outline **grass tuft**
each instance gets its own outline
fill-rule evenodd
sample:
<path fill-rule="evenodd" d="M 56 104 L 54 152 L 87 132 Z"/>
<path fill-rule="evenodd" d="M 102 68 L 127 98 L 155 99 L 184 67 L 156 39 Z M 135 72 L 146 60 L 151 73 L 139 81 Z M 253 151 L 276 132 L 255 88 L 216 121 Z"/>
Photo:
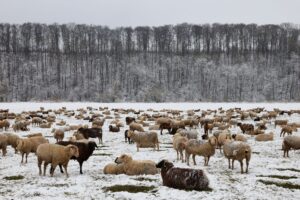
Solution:
<path fill-rule="evenodd" d="M 18 176 L 7 176 L 3 178 L 6 180 L 19 180 L 24 179 L 24 176 L 20 175 L 16 175 Z"/>
<path fill-rule="evenodd" d="M 149 192 L 155 188 L 154 186 L 144 186 L 128 185 L 115 185 L 111 186 L 102 188 L 105 192 L 125 192 L 134 193 L 138 193 L 140 192 L 145 193 Z"/>
<path fill-rule="evenodd" d="M 293 184 L 288 182 L 277 182 L 271 181 L 261 180 L 257 180 L 260 182 L 266 185 L 277 185 L 275 186 L 280 187 L 288 189 L 296 189 L 300 190 L 300 185 Z"/>

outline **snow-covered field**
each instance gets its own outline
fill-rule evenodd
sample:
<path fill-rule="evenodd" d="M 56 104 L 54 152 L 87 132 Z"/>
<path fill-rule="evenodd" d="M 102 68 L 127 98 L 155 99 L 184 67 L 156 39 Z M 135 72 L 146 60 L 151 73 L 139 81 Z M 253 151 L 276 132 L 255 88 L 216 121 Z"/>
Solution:
<path fill-rule="evenodd" d="M 276 140 L 268 142 L 255 142 L 253 137 L 247 135 L 248 141 L 252 148 L 252 156 L 249 169 L 249 174 L 241 174 L 238 162 L 236 162 L 234 170 L 229 170 L 227 161 L 218 149 L 215 155 L 210 159 L 209 166 L 203 167 L 203 157 L 196 157 L 197 165 L 191 167 L 205 170 L 210 180 L 210 186 L 213 190 L 203 192 L 178 190 L 162 186 L 162 180 L 160 174 L 144 176 L 104 175 L 102 170 L 105 165 L 114 161 L 116 157 L 124 153 L 131 154 L 134 159 L 149 159 L 156 162 L 162 159 L 167 159 L 175 163 L 179 167 L 187 167 L 187 165 L 176 160 L 176 154 L 171 145 L 172 136 L 165 134 L 159 137 L 161 148 L 160 152 L 144 148 L 137 152 L 134 144 L 130 145 L 124 142 L 124 132 L 129 126 L 122 127 L 120 133 L 110 133 L 107 128 L 111 120 L 106 120 L 103 129 L 104 146 L 94 151 L 94 155 L 90 157 L 88 161 L 83 164 L 83 175 L 79 175 L 79 166 L 77 161 L 70 160 L 68 168 L 70 177 L 66 178 L 57 168 L 53 178 L 48 173 L 46 177 L 38 175 L 37 159 L 33 153 L 29 155 L 27 164 L 20 164 L 21 156 L 15 154 L 12 148 L 8 147 L 7 157 L 0 156 L 0 199 L 23 199 L 27 198 L 34 199 L 148 199 L 229 199 L 300 199 L 300 189 L 289 189 L 272 184 L 268 185 L 259 180 L 271 181 L 277 183 L 290 183 L 300 186 L 300 151 L 290 151 L 290 158 L 284 158 L 281 149 L 282 138 L 279 137 L 281 127 L 274 127 L 274 123 L 268 124 L 267 132 L 274 131 Z M 245 109 L 259 107 L 265 107 L 268 111 L 277 108 L 286 110 L 293 109 L 300 109 L 300 103 L 163 103 L 159 104 L 149 103 L 114 103 L 110 104 L 90 103 L 0 103 L 0 109 L 8 109 L 17 113 L 22 111 L 37 110 L 42 106 L 46 109 L 58 109 L 65 105 L 69 109 L 85 108 L 89 106 L 96 108 L 107 106 L 111 108 L 132 108 L 145 110 L 149 108 L 158 109 L 166 108 L 171 109 L 216 109 L 220 107 L 224 109 L 238 107 Z M 155 186 L 152 191 L 143 193 L 111 192 L 106 191 L 102 188 L 116 185 Z M 41 132 L 54 144 L 50 129 L 44 129 L 33 127 L 29 125 L 30 133 Z M 92 124 L 87 121 L 67 117 L 59 114 L 56 118 L 65 120 L 70 124 Z M 287 119 L 291 122 L 300 123 L 300 114 L 289 115 L 285 114 L 277 119 Z M 20 180 L 5 180 L 4 177 L 18 175 L 25 176 Z M 274 175 L 286 176 L 285 179 L 266 177 Z M 240 132 L 238 127 L 231 128 L 232 133 Z M 18 132 L 19 135 L 27 135 L 29 132 Z M 73 132 L 68 132 L 66 137 L 72 136 Z M 255 123 L 249 119 L 244 122 Z M 300 135 L 299 129 L 294 135 Z M 137 116 L 130 112 L 129 116 Z M 124 122 L 125 115 L 121 118 Z M 203 130 L 197 129 L 202 134 Z"/>

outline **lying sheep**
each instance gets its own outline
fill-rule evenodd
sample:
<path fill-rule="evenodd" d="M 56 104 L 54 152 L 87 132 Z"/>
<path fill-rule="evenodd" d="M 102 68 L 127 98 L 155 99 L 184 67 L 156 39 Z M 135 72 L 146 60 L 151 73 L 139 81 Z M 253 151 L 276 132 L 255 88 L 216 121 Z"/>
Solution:
<path fill-rule="evenodd" d="M 52 124 L 52 122 L 47 122 L 49 123 L 43 123 L 38 126 L 41 128 L 51 128 Z"/>
<path fill-rule="evenodd" d="M 122 164 L 110 163 L 108 164 L 104 167 L 103 172 L 105 174 L 112 174 L 116 175 L 121 174 L 125 174 L 124 167 L 124 165 Z"/>
<path fill-rule="evenodd" d="M 300 136 L 286 136 L 283 141 L 282 146 L 282 150 L 283 148 L 284 153 L 283 157 L 289 157 L 289 150 L 292 149 L 296 150 L 300 149 Z"/>
<path fill-rule="evenodd" d="M 112 132 L 119 132 L 120 130 L 120 128 L 116 126 L 109 125 L 109 131 Z"/>
<path fill-rule="evenodd" d="M 30 152 L 34 152 L 35 153 L 39 145 L 45 143 L 49 143 L 49 141 L 43 137 L 39 136 L 35 137 L 34 137 L 23 139 L 19 139 L 17 145 L 17 150 L 21 152 L 22 158 L 21 163 L 23 163 L 23 159 L 25 154 L 26 156 L 26 162 L 24 163 L 27 163 L 27 159 L 28 155 Z"/>
<path fill-rule="evenodd" d="M 198 137 L 198 132 L 195 130 L 193 130 L 179 129 L 175 132 L 178 133 L 182 136 L 185 136 L 189 139 L 197 139 Z"/>
<path fill-rule="evenodd" d="M 50 172 L 51 176 L 53 176 L 55 169 L 57 165 L 61 165 L 64 167 L 66 175 L 68 178 L 67 166 L 69 161 L 72 156 L 77 157 L 79 156 L 79 152 L 78 147 L 77 147 L 73 145 L 63 146 L 56 144 L 40 144 L 36 152 L 38 160 L 39 174 L 39 175 L 43 175 L 42 174 L 41 166 L 44 161 L 44 174 L 43 174 L 45 177 L 46 169 L 48 164 L 51 163 L 51 167 Z"/>
<path fill-rule="evenodd" d="M 60 129 L 56 129 L 58 130 L 55 130 L 54 135 L 55 140 L 56 138 L 56 142 L 62 141 L 64 138 L 64 131 Z"/>
<path fill-rule="evenodd" d="M 5 133 L 5 134 L 7 137 L 7 145 L 8 145 L 12 146 L 15 150 L 15 154 L 16 153 L 18 152 L 17 147 L 17 141 L 20 139 L 19 136 L 11 133 Z"/>
<path fill-rule="evenodd" d="M 193 190 L 197 190 L 201 191 L 202 190 L 208 189 L 209 181 L 203 170 L 197 169 L 178 168 L 174 167 L 173 163 L 169 162 L 166 160 L 161 160 L 156 166 L 157 168 L 161 168 L 161 176 L 163 180 L 163 185 L 169 187 L 178 189 Z"/>
<path fill-rule="evenodd" d="M 258 141 L 273 141 L 274 135 L 272 132 L 268 134 L 260 134 L 255 137 L 255 140 Z"/>
<path fill-rule="evenodd" d="M 156 132 L 142 132 L 128 131 L 128 137 L 133 141 L 136 143 L 137 151 L 138 152 L 139 152 L 139 148 L 144 148 L 153 147 L 155 151 L 155 147 L 158 151 L 159 149 L 159 144 L 158 137 Z"/>
<path fill-rule="evenodd" d="M 241 168 L 241 173 L 244 173 L 243 168 L 243 159 L 246 159 L 246 173 L 248 173 L 248 170 L 249 162 L 251 158 L 251 149 L 249 145 L 247 143 L 238 141 L 233 141 L 229 142 L 226 142 L 223 147 L 224 154 L 227 159 L 228 159 L 229 169 L 234 169 L 234 161 L 237 160 L 240 162 Z M 231 158 L 232 160 L 232 165 L 230 162 Z"/>
<path fill-rule="evenodd" d="M 173 147 L 176 151 L 177 155 L 177 160 L 179 160 L 179 155 L 180 153 L 180 158 L 182 162 L 184 162 L 183 153 L 183 152 L 185 148 L 185 144 L 187 143 L 188 139 L 189 138 L 185 137 L 182 136 L 178 133 L 173 136 Z"/>
<path fill-rule="evenodd" d="M 39 136 L 43 136 L 42 133 L 33 133 L 31 134 L 27 134 L 29 135 L 25 136 L 29 138 Z"/>
<path fill-rule="evenodd" d="M 5 134 L 0 134 L 0 148 L 2 151 L 2 155 L 5 156 L 7 152 L 8 138 Z"/>
<path fill-rule="evenodd" d="M 87 139 L 82 139 L 84 140 L 79 140 L 75 142 L 67 141 L 61 141 L 57 143 L 57 144 L 65 146 L 69 145 L 73 145 L 77 147 L 79 152 L 79 156 L 75 157 L 71 157 L 71 159 L 77 160 L 80 166 L 80 174 L 83 174 L 82 169 L 83 162 L 88 160 L 91 155 L 92 155 L 94 151 L 97 146 L 95 142 L 86 140 Z M 63 166 L 59 165 L 61 172 L 64 172 L 62 171 L 62 167 Z"/>
<path fill-rule="evenodd" d="M 208 166 L 208 164 L 210 157 L 214 155 L 217 143 L 217 138 L 213 136 L 210 136 L 207 142 L 202 141 L 198 141 L 194 139 L 189 140 L 186 144 L 185 146 L 186 160 L 188 166 L 189 164 L 189 159 L 190 155 L 194 155 L 191 157 L 193 157 L 194 165 L 196 165 L 195 157 L 196 155 L 203 156 L 205 159 L 204 166 Z"/>
<path fill-rule="evenodd" d="M 232 134 L 232 138 L 236 141 L 238 141 L 247 142 L 247 138 L 242 134 Z"/>
<path fill-rule="evenodd" d="M 144 175 L 142 174 L 150 175 L 148 174 L 153 175 L 158 173 L 158 169 L 157 171 L 156 166 L 155 162 L 154 162 L 150 160 L 133 160 L 131 156 L 126 154 L 124 154 L 115 159 L 115 163 L 124 165 L 124 171 L 126 175 Z"/>

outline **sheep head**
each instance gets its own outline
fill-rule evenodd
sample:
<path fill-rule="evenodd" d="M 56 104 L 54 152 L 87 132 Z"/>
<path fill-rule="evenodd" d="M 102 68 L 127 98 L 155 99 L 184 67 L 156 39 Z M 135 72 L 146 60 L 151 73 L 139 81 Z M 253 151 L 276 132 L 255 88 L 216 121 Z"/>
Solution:
<path fill-rule="evenodd" d="M 116 158 L 115 161 L 115 163 L 119 164 L 124 163 L 126 163 L 132 160 L 132 157 L 131 156 L 126 154 L 122 154 L 121 156 Z"/>
<path fill-rule="evenodd" d="M 128 133 L 127 137 L 128 136 L 130 139 L 131 137 L 134 133 L 133 131 L 129 130 Z"/>
<path fill-rule="evenodd" d="M 161 160 L 160 162 L 156 164 L 156 168 L 172 168 L 174 166 L 173 163 L 172 163 L 167 160 Z"/>
<path fill-rule="evenodd" d="M 77 158 L 78 156 L 79 158 L 79 150 L 77 146 L 73 145 L 67 145 L 66 150 L 70 153 L 71 157 L 74 156 Z"/>
<path fill-rule="evenodd" d="M 209 143 L 213 146 L 215 146 L 217 143 L 217 138 L 215 136 L 211 136 L 209 139 Z"/>

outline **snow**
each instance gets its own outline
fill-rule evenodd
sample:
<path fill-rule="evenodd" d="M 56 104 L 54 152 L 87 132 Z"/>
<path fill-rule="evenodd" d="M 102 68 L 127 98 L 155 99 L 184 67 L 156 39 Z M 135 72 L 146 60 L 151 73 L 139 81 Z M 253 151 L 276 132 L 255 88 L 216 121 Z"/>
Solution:
<path fill-rule="evenodd" d="M 14 154 L 14 150 L 10 146 L 6 157 L 0 156 L 0 193 L 1 199 L 77 199 L 178 199 L 277 199 L 298 199 L 300 190 L 292 190 L 270 185 L 265 185 L 257 180 L 266 180 L 278 182 L 288 182 L 300 185 L 300 178 L 284 180 L 260 176 L 272 175 L 299 176 L 299 172 L 289 170 L 279 171 L 278 168 L 287 169 L 291 168 L 300 169 L 300 151 L 290 151 L 290 158 L 284 158 L 281 149 L 282 138 L 279 137 L 280 127 L 274 127 L 274 122 L 267 125 L 267 132 L 273 131 L 275 135 L 274 141 L 266 142 L 255 142 L 253 137 L 247 135 L 248 142 L 253 150 L 249 168 L 249 174 L 241 174 L 239 163 L 235 161 L 235 170 L 229 170 L 227 161 L 218 149 L 209 162 L 209 166 L 204 167 L 203 157 L 196 157 L 197 165 L 190 167 L 205 170 L 210 181 L 211 192 L 203 192 L 178 190 L 162 186 L 162 180 L 160 174 L 143 176 L 109 175 L 105 175 L 102 170 L 106 164 L 114 161 L 116 157 L 124 153 L 131 154 L 134 159 L 148 159 L 157 162 L 163 159 L 167 159 L 175 163 L 179 167 L 188 167 L 186 164 L 176 160 L 176 154 L 170 144 L 172 137 L 166 134 L 159 136 L 162 151 L 154 151 L 150 148 L 141 148 L 138 153 L 134 144 L 130 145 L 124 142 L 124 132 L 128 127 L 121 128 L 120 133 L 108 133 L 108 125 L 111 120 L 106 120 L 103 129 L 104 146 L 94 152 L 95 155 L 90 157 L 88 161 L 83 164 L 83 175 L 79 175 L 79 166 L 77 161 L 70 161 L 68 168 L 70 177 L 66 178 L 57 168 L 53 177 L 49 177 L 49 171 L 45 177 L 38 175 L 37 159 L 34 154 L 28 155 L 28 164 L 20 164 L 21 156 Z M 72 109 L 85 108 L 89 106 L 96 108 L 107 106 L 111 108 L 132 108 L 145 110 L 149 108 L 158 109 L 166 108 L 186 110 L 191 109 L 210 109 L 240 107 L 244 109 L 259 107 L 264 107 L 268 110 L 275 108 L 286 109 L 300 109 L 300 103 L 159 103 L 85 103 L 37 103 L 0 103 L 0 109 L 9 109 L 13 112 L 19 113 L 23 111 L 37 110 L 41 107 L 48 109 L 57 109 L 63 106 Z M 106 192 L 101 188 L 117 184 L 155 186 L 155 191 L 146 193 Z M 70 124 L 91 124 L 87 121 L 70 118 L 59 114 L 56 118 L 65 120 Z M 42 129 L 29 125 L 30 133 L 41 132 L 46 136 L 51 136 L 51 129 Z M 277 119 L 287 119 L 291 122 L 300 122 L 300 114 L 294 114 L 290 116 L 285 114 Z M 18 180 L 4 180 L 4 176 L 24 175 L 24 179 Z M 134 180 L 138 177 L 144 177 L 155 180 L 151 181 L 146 180 L 142 181 Z M 234 133 L 239 132 L 239 128 L 234 127 L 230 130 Z M 29 132 L 18 132 L 17 134 L 24 136 Z M 74 132 L 68 132 L 65 138 L 71 136 Z M 55 142 L 52 137 L 47 137 L 51 142 Z M 254 123 L 246 119 L 245 123 Z M 300 135 L 300 130 L 293 134 Z M 136 116 L 131 112 L 129 116 Z M 124 122 L 125 115 L 121 115 Z M 198 130 L 202 133 L 204 129 Z M 104 153 L 109 155 L 99 155 Z"/>

